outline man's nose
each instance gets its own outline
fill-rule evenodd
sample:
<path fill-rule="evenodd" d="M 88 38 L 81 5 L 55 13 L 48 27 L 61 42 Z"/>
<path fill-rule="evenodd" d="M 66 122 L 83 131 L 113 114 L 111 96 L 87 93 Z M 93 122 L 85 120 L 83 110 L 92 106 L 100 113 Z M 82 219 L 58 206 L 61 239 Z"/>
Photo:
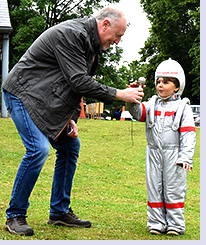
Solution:
<path fill-rule="evenodd" d="M 118 45 L 121 39 L 122 38 L 116 38 L 114 42 L 117 46 Z"/>

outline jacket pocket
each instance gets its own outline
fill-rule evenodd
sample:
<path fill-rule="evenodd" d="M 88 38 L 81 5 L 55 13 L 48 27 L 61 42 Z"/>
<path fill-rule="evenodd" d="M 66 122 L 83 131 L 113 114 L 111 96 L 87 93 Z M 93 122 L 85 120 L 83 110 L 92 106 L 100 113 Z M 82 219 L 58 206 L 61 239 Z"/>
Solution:
<path fill-rule="evenodd" d="M 71 108 L 74 109 L 79 105 L 81 98 L 81 96 L 73 91 L 69 83 L 65 80 L 61 80 L 53 83 L 53 88 L 52 93 L 53 91 L 54 96 L 60 100 Z"/>

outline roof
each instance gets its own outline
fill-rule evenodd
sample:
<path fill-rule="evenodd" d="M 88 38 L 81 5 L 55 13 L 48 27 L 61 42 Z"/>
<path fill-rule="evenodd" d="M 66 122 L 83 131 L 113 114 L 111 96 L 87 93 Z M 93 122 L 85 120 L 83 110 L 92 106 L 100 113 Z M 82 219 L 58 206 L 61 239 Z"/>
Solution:
<path fill-rule="evenodd" d="M 12 29 L 10 19 L 9 13 L 7 0 L 0 0 L 0 33 L 8 33 L 12 31 Z"/>

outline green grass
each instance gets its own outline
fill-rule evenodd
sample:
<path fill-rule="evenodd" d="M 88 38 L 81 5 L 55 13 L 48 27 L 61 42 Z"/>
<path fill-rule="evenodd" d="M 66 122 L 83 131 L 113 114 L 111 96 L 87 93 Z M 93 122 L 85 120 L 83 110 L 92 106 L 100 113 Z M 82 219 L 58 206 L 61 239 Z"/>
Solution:
<path fill-rule="evenodd" d="M 134 145 L 132 145 L 131 134 L 131 122 L 125 121 L 79 120 L 78 125 L 81 142 L 81 150 L 72 190 L 71 205 L 74 211 L 80 218 L 89 219 L 92 223 L 92 227 L 88 229 L 81 228 L 56 227 L 47 224 L 49 213 L 50 192 L 51 188 L 55 158 L 55 153 L 52 148 L 51 151 L 33 191 L 30 200 L 30 206 L 28 210 L 28 222 L 35 232 L 35 236 L 27 237 L 10 234 L 4 230 L 5 218 L 5 211 L 8 205 L 14 180 L 18 166 L 25 151 L 20 138 L 11 119 L 0 119 L 0 186 L 1 190 L 0 207 L 0 240 L 200 240 L 200 129 L 197 127 L 197 141 L 196 150 L 194 158 L 194 171 L 188 174 L 188 188 L 185 206 L 186 232 L 184 235 L 177 237 L 172 237 L 165 235 L 156 236 L 148 234 L 147 227 L 147 197 L 145 177 L 145 149 L 147 144 L 145 134 L 144 123 L 133 122 L 133 132 Z"/>

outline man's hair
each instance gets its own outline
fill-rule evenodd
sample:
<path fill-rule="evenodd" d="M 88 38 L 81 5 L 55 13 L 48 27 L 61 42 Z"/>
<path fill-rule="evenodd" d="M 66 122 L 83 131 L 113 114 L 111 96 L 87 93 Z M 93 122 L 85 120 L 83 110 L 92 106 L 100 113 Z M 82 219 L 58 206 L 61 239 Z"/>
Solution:
<path fill-rule="evenodd" d="M 99 21 L 103 21 L 105 18 L 109 17 L 111 20 L 111 25 L 114 25 L 116 22 L 117 21 L 123 16 L 124 16 L 122 12 L 120 10 L 111 8 L 112 7 L 106 7 L 104 8 L 97 13 L 94 17 Z"/>

